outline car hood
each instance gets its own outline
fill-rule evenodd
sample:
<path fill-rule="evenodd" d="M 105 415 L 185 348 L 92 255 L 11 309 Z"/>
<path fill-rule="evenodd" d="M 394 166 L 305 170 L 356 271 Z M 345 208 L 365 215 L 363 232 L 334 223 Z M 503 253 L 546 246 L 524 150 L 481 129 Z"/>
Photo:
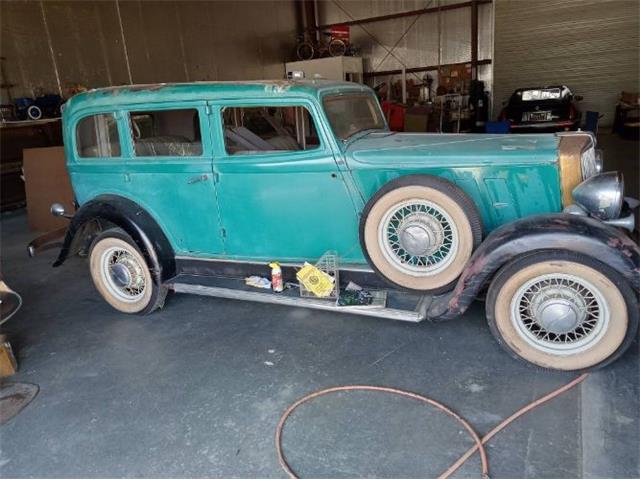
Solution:
<path fill-rule="evenodd" d="M 520 164 L 557 162 L 559 138 L 553 134 L 514 135 L 474 134 L 439 134 L 417 133 L 373 132 L 349 143 L 346 149 L 346 156 L 351 162 L 381 166 L 386 164 L 414 166 L 418 164 L 445 166 L 473 166 L 485 164 Z"/>

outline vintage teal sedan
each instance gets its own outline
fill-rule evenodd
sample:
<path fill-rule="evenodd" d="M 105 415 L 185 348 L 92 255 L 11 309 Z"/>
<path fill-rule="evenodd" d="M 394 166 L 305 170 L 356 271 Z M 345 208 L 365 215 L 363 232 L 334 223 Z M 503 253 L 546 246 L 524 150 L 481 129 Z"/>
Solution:
<path fill-rule="evenodd" d="M 63 114 L 65 152 L 77 203 L 56 266 L 77 250 L 87 252 L 94 284 L 107 302 L 124 313 L 148 313 L 162 306 L 167 293 L 190 275 L 193 292 L 206 278 L 261 273 L 266 263 L 275 260 L 292 269 L 306 261 L 314 262 L 326 251 L 336 251 L 343 270 L 376 276 L 395 288 L 428 295 L 428 301 L 419 301 L 419 318 L 446 319 L 461 314 L 487 286 L 487 316 L 493 333 L 510 354 L 540 366 L 565 370 L 580 370 L 606 364 L 623 353 L 637 332 L 640 249 L 619 227 L 633 228 L 632 199 L 624 200 L 622 176 L 614 172 L 600 173 L 602 162 L 593 136 L 587 133 L 526 135 L 413 134 L 390 132 L 373 91 L 360 84 L 313 81 L 227 82 L 128 86 L 99 89 L 76 95 L 66 103 Z M 66 214 L 58 205 L 54 213 Z"/>

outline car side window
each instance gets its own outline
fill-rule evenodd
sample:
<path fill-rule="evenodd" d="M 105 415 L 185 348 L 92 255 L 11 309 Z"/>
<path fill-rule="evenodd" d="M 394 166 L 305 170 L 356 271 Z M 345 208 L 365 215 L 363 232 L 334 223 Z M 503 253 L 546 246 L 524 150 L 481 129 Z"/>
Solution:
<path fill-rule="evenodd" d="M 317 149 L 320 144 L 315 124 L 309 111 L 303 106 L 260 106 L 258 107 L 227 107 L 222 110 L 225 148 L 228 154 L 243 154 L 285 151 L 299 151 Z"/>
<path fill-rule="evenodd" d="M 203 151 L 198 109 L 180 109 L 130 112 L 130 119 L 131 133 L 136 157 L 175 156 L 201 156 Z"/>
<path fill-rule="evenodd" d="M 79 157 L 84 158 L 109 157 L 119 157 L 121 154 L 117 123 L 116 119 L 113 113 L 105 113 L 89 116 L 81 119 L 76 126 L 76 135 L 77 153 Z"/>

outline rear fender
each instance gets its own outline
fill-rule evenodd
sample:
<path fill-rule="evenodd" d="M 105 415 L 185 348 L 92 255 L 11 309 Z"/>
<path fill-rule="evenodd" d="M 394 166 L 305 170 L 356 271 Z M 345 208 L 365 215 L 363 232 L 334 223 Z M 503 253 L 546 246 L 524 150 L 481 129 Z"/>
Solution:
<path fill-rule="evenodd" d="M 101 195 L 83 205 L 73 216 L 67 229 L 61 250 L 53 266 L 57 267 L 63 264 L 72 251 L 72 245 L 84 239 L 75 237 L 85 237 L 91 230 L 84 227 L 97 221 L 101 225 L 106 221 L 121 228 L 133 239 L 145 258 L 156 283 L 160 284 L 174 276 L 176 271 L 174 251 L 164 232 L 152 216 L 135 202 L 117 195 Z"/>
<path fill-rule="evenodd" d="M 428 318 L 437 321 L 450 319 L 462 315 L 487 283 L 491 280 L 498 269 L 516 257 L 542 250 L 553 249 L 582 253 L 608 265 L 620 273 L 629 283 L 636 292 L 640 292 L 640 248 L 627 236 L 619 230 L 589 217 L 566 214 L 544 214 L 525 218 L 507 224 L 493 231 L 473 254 L 457 283 L 453 291 L 434 299 L 428 311 Z"/>

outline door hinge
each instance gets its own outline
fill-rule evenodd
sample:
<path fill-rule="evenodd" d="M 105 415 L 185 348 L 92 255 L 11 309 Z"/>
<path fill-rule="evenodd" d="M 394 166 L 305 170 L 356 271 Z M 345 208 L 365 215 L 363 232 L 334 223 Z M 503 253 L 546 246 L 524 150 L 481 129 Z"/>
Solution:
<path fill-rule="evenodd" d="M 217 172 L 213 172 L 213 183 L 216 184 L 219 182 L 219 174 Z"/>
<path fill-rule="evenodd" d="M 222 229 L 221 227 L 220 232 L 222 238 L 226 238 L 226 231 L 223 227 Z"/>
<path fill-rule="evenodd" d="M 211 109 L 210 105 L 205 105 L 205 113 L 206 115 L 210 115 L 211 113 Z"/>

